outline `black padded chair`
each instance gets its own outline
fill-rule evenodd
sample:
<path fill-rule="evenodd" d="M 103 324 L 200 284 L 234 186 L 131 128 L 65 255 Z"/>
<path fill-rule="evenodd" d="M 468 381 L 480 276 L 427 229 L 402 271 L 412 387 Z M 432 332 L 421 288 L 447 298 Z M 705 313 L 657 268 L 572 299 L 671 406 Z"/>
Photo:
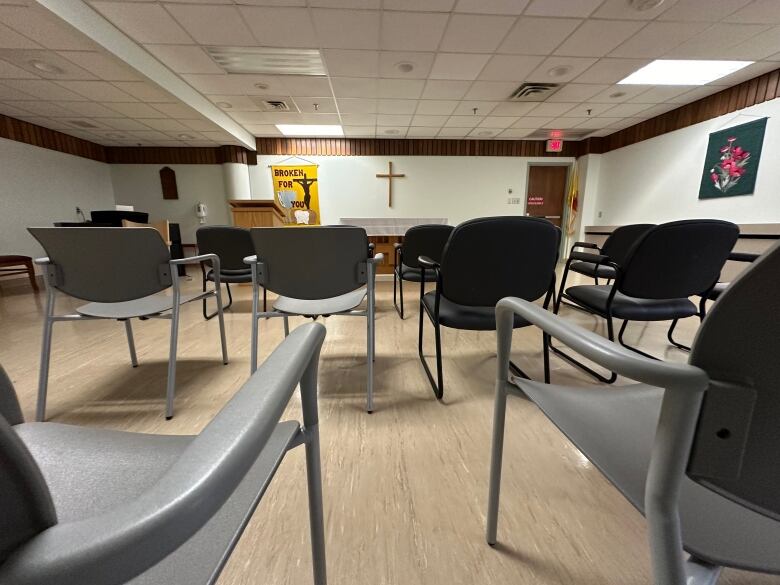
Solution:
<path fill-rule="evenodd" d="M 200 254 L 216 254 L 220 259 L 220 282 L 225 283 L 229 301 L 223 310 L 227 310 L 231 307 L 233 300 L 230 288 L 230 283 L 252 283 L 251 268 L 244 263 L 244 258 L 254 254 L 254 249 L 249 230 L 245 228 L 230 226 L 205 226 L 198 229 L 196 233 L 197 245 Z M 209 281 L 213 282 L 215 277 L 213 267 L 207 269 L 208 262 L 202 262 L 201 267 L 204 292 Z M 206 299 L 203 299 L 203 317 L 208 320 L 214 317 L 217 313 L 207 313 Z M 266 290 L 263 288 L 263 309 L 266 309 Z"/>
<path fill-rule="evenodd" d="M 394 249 L 395 257 L 393 297 L 393 304 L 400 317 L 404 318 L 403 281 L 418 282 L 424 281 L 429 282 L 435 280 L 435 273 L 430 270 L 426 270 L 421 267 L 418 260 L 421 255 L 440 262 L 444 247 L 453 229 L 453 226 L 437 224 L 425 224 L 412 227 L 407 230 L 402 244 L 396 243 Z M 397 300 L 397 288 L 400 298 L 400 308 Z"/>
<path fill-rule="evenodd" d="M 644 233 L 630 250 L 621 266 L 606 259 L 616 271 L 616 279 L 613 285 L 583 285 L 570 287 L 562 293 L 563 297 L 589 312 L 606 318 L 609 339 L 614 340 L 613 317 L 623 320 L 617 339 L 623 346 L 647 357 L 653 357 L 624 342 L 623 336 L 629 321 L 673 321 L 668 333 L 669 342 L 681 349 L 690 349 L 672 339 L 674 327 L 678 319 L 697 316 L 703 321 L 705 314 L 704 299 L 697 308 L 688 297 L 695 296 L 706 298 L 718 280 L 722 268 L 739 236 L 739 228 L 733 223 L 717 220 L 683 220 L 655 226 Z M 604 382 L 611 383 L 617 379 L 613 371 L 608 379 L 551 345 L 555 353 Z M 556 314 L 561 306 L 559 297 Z"/>
<path fill-rule="evenodd" d="M 454 228 L 444 249 L 440 263 L 424 256 L 418 259 L 421 268 L 433 271 L 436 276 L 436 290 L 424 294 L 425 281 L 421 281 L 420 313 L 418 346 L 419 356 L 437 399 L 443 398 L 443 380 L 440 327 L 480 331 L 492 331 L 496 329 L 495 304 L 504 296 L 515 296 L 531 301 L 544 297 L 544 307 L 548 306 L 554 292 L 556 266 L 561 230 L 545 219 L 517 216 L 470 219 Z M 423 325 L 424 315 L 433 323 L 435 334 L 437 380 L 434 379 L 423 354 Z M 549 363 L 546 336 L 543 345 L 545 380 L 549 382 Z M 529 324 L 519 317 L 514 324 L 515 329 Z M 516 365 L 512 364 L 516 375 L 527 377 Z"/>
<path fill-rule="evenodd" d="M 504 298 L 497 308 L 498 363 L 486 541 L 496 544 L 507 393 L 533 401 L 578 450 L 646 517 L 653 584 L 662 585 L 715 585 L 723 566 L 780 575 L 780 431 L 780 393 L 777 388 L 780 377 L 780 298 L 776 291 L 780 266 L 780 242 L 743 271 L 712 308 L 698 332 L 687 364 L 649 360 L 525 301 Z M 519 315 L 597 363 L 638 382 L 616 390 L 606 387 L 568 388 L 509 378 L 508 364 L 513 320 Z M 577 486 L 562 486 L 556 498 L 577 497 Z M 529 469 L 527 480 L 532 485 L 534 471 Z"/>
<path fill-rule="evenodd" d="M 601 247 L 594 243 L 577 241 L 572 246 L 564 270 L 557 299 L 556 306 L 561 302 L 561 298 L 564 292 L 569 270 L 587 276 L 594 278 L 595 284 L 599 286 L 599 277 L 607 280 L 606 284 L 615 279 L 615 269 L 609 262 L 621 265 L 624 261 L 631 248 L 641 236 L 654 226 L 654 224 L 631 224 L 616 228 L 608 237 Z M 595 253 L 578 251 L 577 247 L 596 251 Z"/>

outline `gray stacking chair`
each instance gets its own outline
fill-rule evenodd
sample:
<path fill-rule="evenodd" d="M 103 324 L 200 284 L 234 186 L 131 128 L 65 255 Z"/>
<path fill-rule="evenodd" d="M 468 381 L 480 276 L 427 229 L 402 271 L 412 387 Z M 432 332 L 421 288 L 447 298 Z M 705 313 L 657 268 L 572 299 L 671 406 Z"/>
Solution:
<path fill-rule="evenodd" d="M 317 405 L 317 364 L 325 330 L 320 324 L 308 324 L 293 331 L 198 436 L 154 435 L 88 428 L 54 423 L 25 423 L 10 381 L 0 366 L 0 583 L 7 585 L 194 585 L 215 583 L 287 451 L 305 444 L 314 584 L 326 585 L 326 574 Z M 295 421 L 278 422 L 300 383 L 303 425 Z"/>
<path fill-rule="evenodd" d="M 205 226 L 197 229 L 196 236 L 199 254 L 215 254 L 220 258 L 219 271 L 220 282 L 225 284 L 228 296 L 228 304 L 224 306 L 222 310 L 228 310 L 232 305 L 233 301 L 230 284 L 251 283 L 251 269 L 244 262 L 244 258 L 254 254 L 254 250 L 248 228 L 230 226 Z M 213 265 L 206 269 L 207 262 L 201 262 L 202 276 L 202 291 L 207 291 L 207 282 L 214 282 L 216 275 Z M 207 298 L 202 301 L 203 316 L 207 321 L 217 315 L 216 311 L 212 313 L 207 313 Z M 265 311 L 266 303 L 266 291 L 263 290 L 263 305 Z"/>
<path fill-rule="evenodd" d="M 162 318 L 171 320 L 171 329 L 166 398 L 166 419 L 172 418 L 174 397 L 180 306 L 186 303 L 215 296 L 218 308 L 223 364 L 228 362 L 219 275 L 219 256 L 209 254 L 173 260 L 158 231 L 153 228 L 56 228 L 29 228 L 29 232 L 38 240 L 48 256 L 35 261 L 42 266 L 47 295 L 36 419 L 43 422 L 45 415 L 53 323 L 60 321 L 77 321 L 93 319 L 109 319 L 124 322 L 132 366 L 138 366 L 131 323 L 132 319 Z M 180 288 L 178 267 L 184 264 L 211 261 L 216 270 L 215 289 L 196 293 L 183 293 Z M 76 309 L 76 314 L 54 315 L 57 291 L 88 302 Z M 172 295 L 159 294 L 170 288 Z"/>
<path fill-rule="evenodd" d="M 366 232 L 363 228 L 352 226 L 329 226 L 325 227 L 306 227 L 254 228 L 250 230 L 256 255 L 244 259 L 252 267 L 253 297 L 253 315 L 250 360 L 251 372 L 256 370 L 259 336 L 259 318 L 283 317 L 286 336 L 289 330 L 288 317 L 292 315 L 311 317 L 339 315 L 367 317 L 367 412 L 373 412 L 373 364 L 375 352 L 375 266 L 384 259 L 383 254 L 370 255 Z M 259 286 L 278 294 L 271 311 L 259 311 Z M 360 308 L 365 299 L 366 307 Z"/>
<path fill-rule="evenodd" d="M 780 434 L 777 429 L 780 418 L 780 359 L 780 298 L 776 293 L 780 264 L 780 243 L 776 244 L 736 279 L 715 304 L 700 327 L 687 364 L 676 364 L 650 359 L 622 347 L 523 300 L 508 298 L 497 303 L 498 360 L 487 530 L 487 543 L 496 544 L 498 507 L 507 394 L 528 397 L 647 519 L 654 584 L 662 585 L 714 585 L 722 566 L 780 574 Z M 513 320 L 517 315 L 599 364 L 640 383 L 618 389 L 603 387 L 570 388 L 540 384 L 508 375 Z"/>

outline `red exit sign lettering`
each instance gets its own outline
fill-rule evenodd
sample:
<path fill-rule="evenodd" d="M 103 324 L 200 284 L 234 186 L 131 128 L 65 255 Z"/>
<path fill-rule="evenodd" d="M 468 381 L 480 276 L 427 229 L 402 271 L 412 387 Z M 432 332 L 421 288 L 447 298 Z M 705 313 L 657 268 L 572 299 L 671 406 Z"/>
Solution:
<path fill-rule="evenodd" d="M 546 152 L 562 152 L 563 146 L 563 139 L 550 139 L 546 141 Z"/>

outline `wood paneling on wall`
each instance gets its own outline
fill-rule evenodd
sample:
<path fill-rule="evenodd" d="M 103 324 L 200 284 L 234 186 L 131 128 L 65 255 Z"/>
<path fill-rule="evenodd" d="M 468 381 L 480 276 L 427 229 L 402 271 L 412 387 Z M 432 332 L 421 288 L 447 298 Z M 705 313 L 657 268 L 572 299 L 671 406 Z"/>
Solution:
<path fill-rule="evenodd" d="M 106 162 L 106 154 L 104 146 L 76 137 L 7 116 L 0 114 L 0 137 L 40 147 L 102 162 Z"/>
<path fill-rule="evenodd" d="M 114 164 L 219 164 L 232 162 L 253 165 L 257 164 L 257 154 L 238 146 L 227 145 L 218 147 L 106 147 L 106 162 Z"/>

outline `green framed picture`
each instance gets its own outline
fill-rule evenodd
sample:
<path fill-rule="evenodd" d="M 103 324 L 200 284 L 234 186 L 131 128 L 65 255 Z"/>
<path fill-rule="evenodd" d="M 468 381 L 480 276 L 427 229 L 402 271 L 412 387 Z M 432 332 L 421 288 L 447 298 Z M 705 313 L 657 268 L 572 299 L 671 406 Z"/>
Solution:
<path fill-rule="evenodd" d="M 767 122 L 767 117 L 758 120 L 729 128 L 710 134 L 699 193 L 699 199 L 709 199 L 753 194 L 755 186 Z"/>

